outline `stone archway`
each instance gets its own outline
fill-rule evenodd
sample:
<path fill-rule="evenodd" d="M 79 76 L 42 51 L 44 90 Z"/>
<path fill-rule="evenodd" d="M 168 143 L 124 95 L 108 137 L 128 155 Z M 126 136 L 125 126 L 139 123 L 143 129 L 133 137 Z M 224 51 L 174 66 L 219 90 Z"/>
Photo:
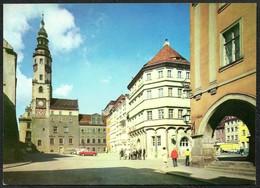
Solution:
<path fill-rule="evenodd" d="M 203 161 L 203 167 L 205 162 L 205 161 L 209 162 L 213 160 L 215 155 L 213 147 L 212 137 L 214 131 L 222 119 L 226 116 L 234 116 L 242 120 L 247 126 L 249 130 L 251 135 L 249 143 L 249 154 L 247 160 L 251 162 L 255 163 L 255 122 L 256 100 L 254 97 L 248 95 L 240 94 L 229 94 L 221 98 L 210 107 L 207 112 L 204 116 L 199 126 L 198 131 L 199 136 L 194 138 L 194 142 L 196 147 L 192 155 L 200 157 L 195 157 L 195 161 L 200 163 Z"/>

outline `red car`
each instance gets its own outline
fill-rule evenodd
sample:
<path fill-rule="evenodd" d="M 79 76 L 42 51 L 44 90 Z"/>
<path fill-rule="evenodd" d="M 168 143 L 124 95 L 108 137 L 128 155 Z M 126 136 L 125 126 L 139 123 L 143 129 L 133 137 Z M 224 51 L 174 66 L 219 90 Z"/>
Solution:
<path fill-rule="evenodd" d="M 79 155 L 90 156 L 96 156 L 97 154 L 97 152 L 95 151 L 91 151 L 83 150 L 85 151 L 81 151 L 80 150 Z"/>

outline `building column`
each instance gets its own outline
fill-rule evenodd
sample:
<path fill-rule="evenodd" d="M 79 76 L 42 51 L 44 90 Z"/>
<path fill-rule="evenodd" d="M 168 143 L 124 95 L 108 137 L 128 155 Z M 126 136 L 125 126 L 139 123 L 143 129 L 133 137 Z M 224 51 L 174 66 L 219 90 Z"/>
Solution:
<path fill-rule="evenodd" d="M 211 85 L 215 84 L 216 80 L 216 12 L 216 3 L 210 3 L 209 6 L 209 53 L 208 51 L 209 57 L 209 81 L 210 85 Z"/>
<path fill-rule="evenodd" d="M 194 49 L 193 53 L 194 59 L 194 65 L 195 83 L 195 91 L 199 90 L 201 86 L 201 81 L 200 64 L 200 5 L 198 4 L 195 8 L 195 13 L 194 11 L 195 16 L 194 25 Z"/>
<path fill-rule="evenodd" d="M 169 157 L 169 155 L 170 149 L 169 151 L 170 147 L 169 149 L 168 138 L 168 131 L 169 130 L 165 129 L 165 133 L 166 145 L 167 153 L 167 157 Z"/>

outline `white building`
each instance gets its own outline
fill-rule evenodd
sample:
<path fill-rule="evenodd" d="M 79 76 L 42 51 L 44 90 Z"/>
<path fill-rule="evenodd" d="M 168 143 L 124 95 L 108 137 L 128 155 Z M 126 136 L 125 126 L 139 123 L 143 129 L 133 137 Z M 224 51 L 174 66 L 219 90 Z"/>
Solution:
<path fill-rule="evenodd" d="M 126 121 L 127 107 L 126 109 L 127 103 L 127 95 L 120 95 L 116 101 L 110 113 L 110 133 L 109 131 L 110 137 L 110 151 L 113 152 L 119 152 L 121 148 L 126 149 L 124 148 L 129 148 L 128 134 L 126 125 Z"/>
<path fill-rule="evenodd" d="M 160 157 L 160 154 L 163 147 L 166 147 L 169 155 L 174 145 L 176 147 L 182 157 L 187 148 L 191 149 L 191 132 L 190 128 L 183 120 L 183 115 L 190 113 L 190 106 L 189 91 L 190 75 L 190 63 L 174 50 L 170 46 L 167 38 L 162 49 L 146 64 L 142 68 L 128 85 L 129 92 L 129 107 L 127 117 L 127 123 L 129 127 L 130 143 L 130 148 L 146 148 L 147 158 Z"/>

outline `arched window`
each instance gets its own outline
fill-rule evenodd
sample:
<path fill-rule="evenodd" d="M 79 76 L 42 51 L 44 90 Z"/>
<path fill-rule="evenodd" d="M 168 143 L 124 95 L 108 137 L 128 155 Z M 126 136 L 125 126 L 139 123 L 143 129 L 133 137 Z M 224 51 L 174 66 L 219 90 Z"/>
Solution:
<path fill-rule="evenodd" d="M 180 147 L 189 147 L 189 141 L 187 137 L 183 137 L 180 142 Z"/>
<path fill-rule="evenodd" d="M 39 93 L 43 93 L 43 87 L 41 85 L 39 88 Z"/>

